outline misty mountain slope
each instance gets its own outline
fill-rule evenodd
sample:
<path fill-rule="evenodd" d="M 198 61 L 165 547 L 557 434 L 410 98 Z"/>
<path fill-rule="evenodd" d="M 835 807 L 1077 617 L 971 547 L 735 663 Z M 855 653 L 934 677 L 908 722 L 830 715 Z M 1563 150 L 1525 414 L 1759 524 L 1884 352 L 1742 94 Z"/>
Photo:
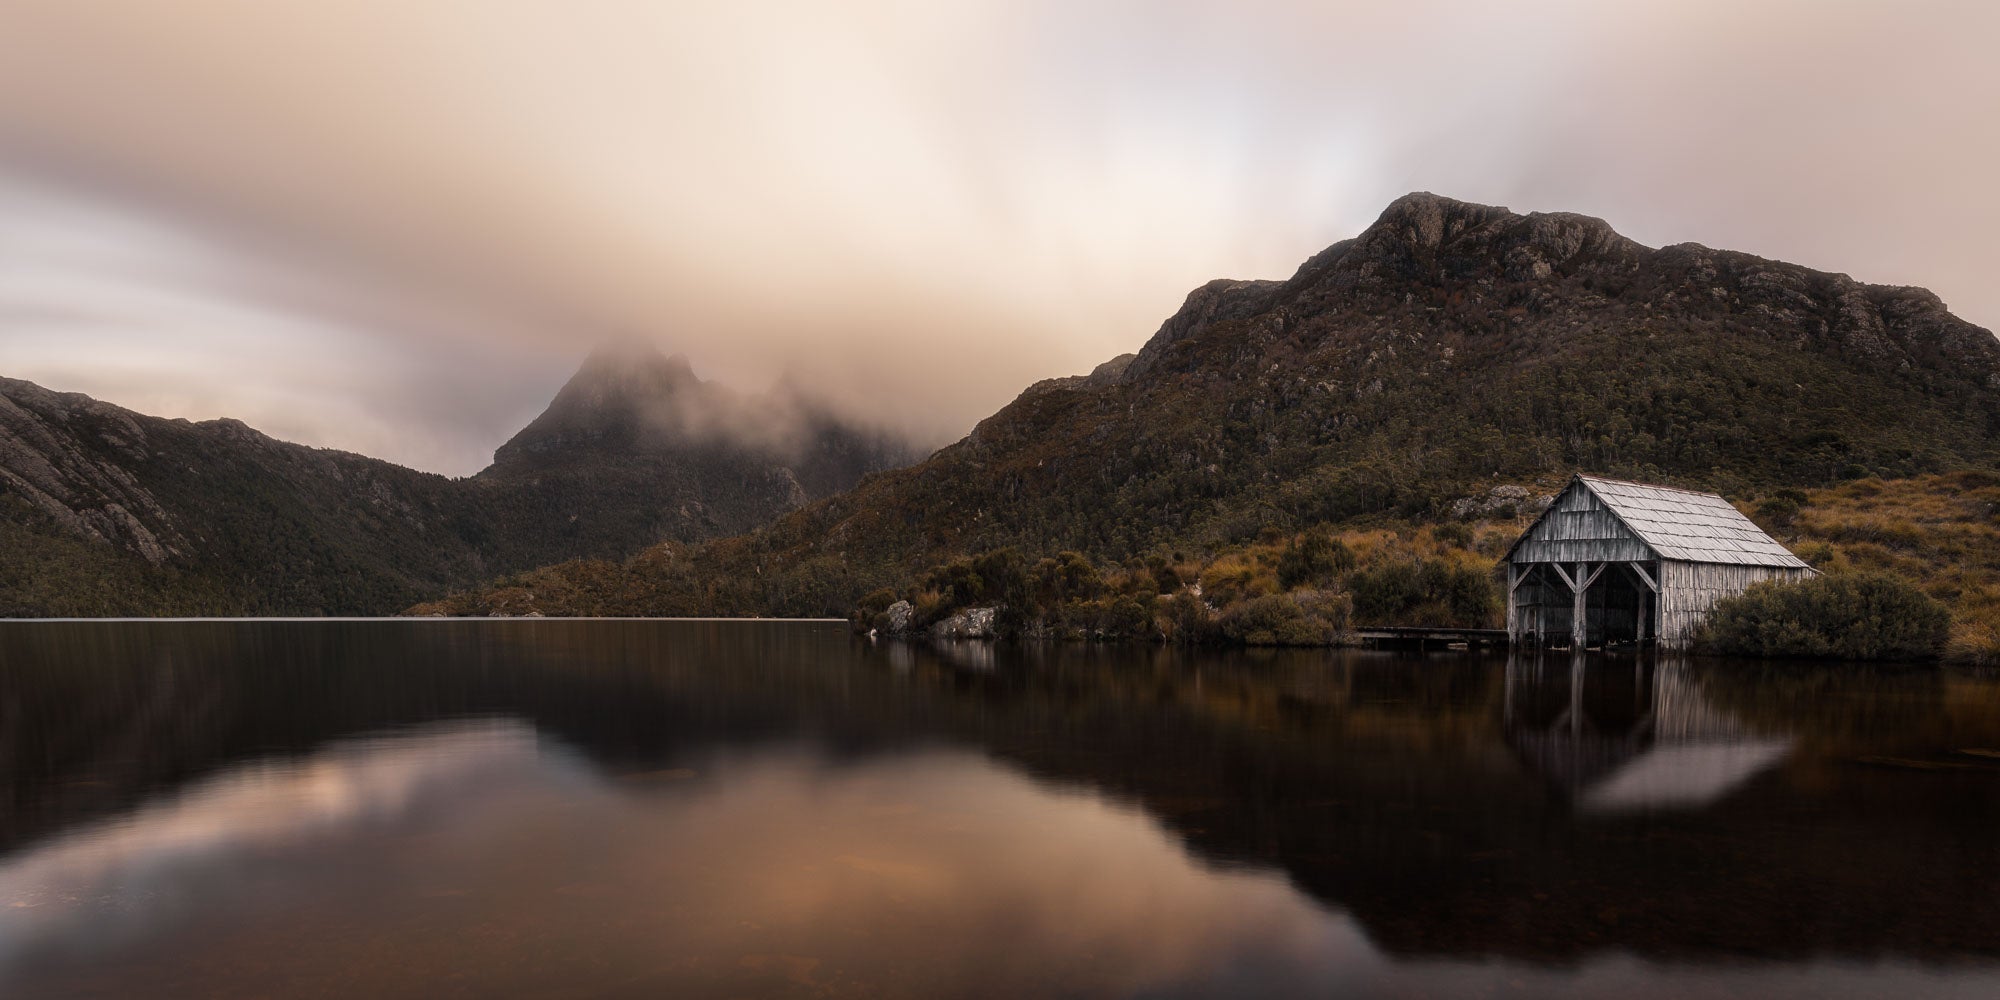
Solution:
<path fill-rule="evenodd" d="M 1113 561 L 1151 550 L 1249 538 L 1266 525 L 1288 528 L 1387 514 L 1427 516 L 1491 483 L 1582 470 L 1726 490 L 1825 484 L 1872 474 L 1895 476 L 1994 463 L 2000 440 L 2000 343 L 1922 290 L 1865 285 L 1835 274 L 1694 245 L 1647 249 L 1592 218 L 1562 214 L 1525 215 L 1419 193 L 1395 201 L 1367 231 L 1313 256 L 1287 281 L 1216 281 L 1199 288 L 1115 376 L 1043 382 L 926 461 L 797 512 L 750 536 L 643 559 L 611 586 L 604 608 L 719 613 L 844 612 L 854 596 L 947 557 L 1011 545 L 1033 554 L 1073 548 Z"/>
<path fill-rule="evenodd" d="M 684 362 L 627 350 L 593 355 L 545 414 L 500 449 L 493 466 L 476 477 L 455 481 L 358 455 L 279 442 L 230 419 L 197 423 L 144 416 L 79 394 L 56 393 L 27 382 L 0 379 L 0 556 L 0 614 L 385 613 L 494 574 L 573 557 L 622 557 L 663 539 L 693 540 L 743 531 L 914 455 L 890 437 L 859 431 L 789 396 L 743 400 L 695 378 Z"/>
<path fill-rule="evenodd" d="M 658 540 L 692 541 L 745 532 L 815 500 L 854 486 L 865 474 L 910 464 L 921 456 L 899 438 L 855 428 L 783 385 L 770 393 L 750 397 L 696 377 L 685 358 L 665 356 L 650 348 L 616 347 L 595 352 L 559 392 L 546 411 L 496 451 L 494 463 L 469 481 L 482 505 L 494 511 L 508 551 L 522 553 L 517 566 L 576 556 L 620 557 Z"/>

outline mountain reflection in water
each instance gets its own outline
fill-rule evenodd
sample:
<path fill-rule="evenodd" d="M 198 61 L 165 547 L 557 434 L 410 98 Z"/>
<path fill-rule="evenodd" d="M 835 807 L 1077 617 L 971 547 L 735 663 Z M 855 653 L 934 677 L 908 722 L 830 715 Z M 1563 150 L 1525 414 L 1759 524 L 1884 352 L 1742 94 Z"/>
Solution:
<path fill-rule="evenodd" d="M 0 996 L 1445 995 L 2000 995 L 2000 683 L 1975 677 L 1613 658 L 1520 660 L 1327 652 L 1250 655 L 1139 649 L 866 646 L 834 626 L 783 623 L 388 622 L 378 623 L 0 624 Z"/>

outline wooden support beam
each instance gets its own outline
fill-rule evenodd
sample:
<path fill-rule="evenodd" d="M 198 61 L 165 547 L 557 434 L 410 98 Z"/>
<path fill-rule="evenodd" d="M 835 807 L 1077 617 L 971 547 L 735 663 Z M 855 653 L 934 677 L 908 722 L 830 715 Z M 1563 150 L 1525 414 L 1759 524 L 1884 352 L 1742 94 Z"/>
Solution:
<path fill-rule="evenodd" d="M 1575 579 L 1571 577 L 1569 573 L 1563 569 L 1560 563 L 1548 563 L 1547 565 L 1555 570 L 1569 588 L 1575 592 L 1578 588 Z"/>
<path fill-rule="evenodd" d="M 1594 579 L 1594 574 L 1586 578 L 1586 568 L 1589 563 L 1579 562 L 1576 569 L 1576 578 L 1584 581 L 1581 585 L 1571 582 L 1574 589 L 1572 628 L 1572 650 L 1578 652 L 1584 649 L 1587 641 L 1587 614 L 1586 597 L 1589 580 Z M 1601 572 L 1602 565 L 1598 567 Z"/>
<path fill-rule="evenodd" d="M 1596 568 L 1589 573 L 1588 577 L 1583 580 L 1582 589 L 1586 589 L 1595 582 L 1598 577 L 1610 563 L 1600 563 Z"/>
<path fill-rule="evenodd" d="M 1636 596 L 1635 621 L 1635 640 L 1643 644 L 1647 638 L 1647 624 L 1649 604 L 1657 615 L 1659 588 L 1657 581 L 1649 574 L 1640 562 L 1627 562 L 1622 564 L 1626 571 L 1647 588 Z"/>
<path fill-rule="evenodd" d="M 1518 565 L 1510 560 L 1507 568 L 1508 584 L 1505 625 L 1510 642 L 1518 636 L 1518 603 L 1516 597 L 1516 592 L 1523 574 L 1520 573 Z"/>

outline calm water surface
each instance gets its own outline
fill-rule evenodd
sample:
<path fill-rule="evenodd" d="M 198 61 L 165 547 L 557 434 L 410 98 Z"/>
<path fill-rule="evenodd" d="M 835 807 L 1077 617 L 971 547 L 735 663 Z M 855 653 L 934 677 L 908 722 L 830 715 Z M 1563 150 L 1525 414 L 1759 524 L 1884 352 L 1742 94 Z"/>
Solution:
<path fill-rule="evenodd" d="M 1436 996 L 2000 996 L 2000 683 L 1991 678 L 1623 658 L 1549 660 L 1320 652 L 1255 655 L 1132 649 L 867 646 L 822 623 L 430 622 L 0 624 L 0 997 Z"/>

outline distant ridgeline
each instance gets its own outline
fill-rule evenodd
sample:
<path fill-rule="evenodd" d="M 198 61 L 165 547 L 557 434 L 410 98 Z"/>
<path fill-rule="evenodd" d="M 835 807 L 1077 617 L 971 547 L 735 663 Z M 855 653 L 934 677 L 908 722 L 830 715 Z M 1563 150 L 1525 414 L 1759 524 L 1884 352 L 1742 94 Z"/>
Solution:
<path fill-rule="evenodd" d="M 593 354 L 543 414 L 498 451 L 492 467 L 457 481 L 353 454 L 278 442 L 232 419 L 196 423 L 145 416 L 80 395 L 51 392 L 31 383 L 0 378 L 0 615 L 384 614 L 498 574 L 572 558 L 622 558 L 665 539 L 689 541 L 744 532 L 784 512 L 852 486 L 866 473 L 909 463 L 920 455 L 899 439 L 850 425 L 788 387 L 746 398 L 695 377 L 685 361 L 648 350 L 618 349 Z"/>
<path fill-rule="evenodd" d="M 1367 231 L 1311 257 L 1289 281 L 1214 281 L 1198 289 L 1140 350 L 1085 377 L 1044 381 L 930 459 L 797 510 L 750 534 L 697 547 L 663 546 L 627 564 L 553 567 L 421 609 L 430 612 L 844 614 L 880 586 L 913 598 L 951 560 L 1011 547 L 1026 565 L 1070 549 L 1137 580 L 1139 562 L 1162 594 L 1219 553 L 1265 544 L 1246 572 L 1265 573 L 1286 545 L 1271 540 L 1323 524 L 1350 527 L 1448 520 L 1454 508 L 1478 510 L 1497 484 L 1558 484 L 1574 469 L 1751 497 L 1860 479 L 1992 467 L 2000 448 L 2000 343 L 1921 289 L 1866 285 L 1836 274 L 1690 244 L 1649 249 L 1582 215 L 1513 213 L 1417 193 L 1395 201 Z"/>
<path fill-rule="evenodd" d="M 650 541 L 666 540 L 625 562 L 571 562 L 520 575 L 424 607 L 442 613 L 845 614 L 878 587 L 910 594 L 931 567 L 1009 547 L 1026 566 L 1066 551 L 1162 593 L 1223 550 L 1282 550 L 1285 533 L 1440 520 L 1501 485 L 1559 481 L 1575 470 L 1750 496 L 1861 479 L 1993 467 L 2000 442 L 2000 343 L 1922 290 L 1865 285 L 1842 276 L 1690 244 L 1650 250 L 1581 215 L 1514 213 L 1418 193 L 1395 201 L 1367 231 L 1313 256 L 1287 281 L 1216 281 L 1197 289 L 1142 348 L 1085 376 L 1039 382 L 955 444 L 912 466 L 861 479 L 859 472 L 899 465 L 902 453 L 864 437 L 792 435 L 780 462 L 762 442 L 742 465 L 676 408 L 650 421 L 592 421 L 622 395 L 573 386 L 480 476 L 458 484 L 358 458 L 276 444 L 235 425 L 155 423 L 75 397 L 29 406 L 34 389 L 12 382 L 0 417 L 6 544 L 49 565 L 78 567 L 65 592 L 144 578 L 150 593 L 178 601 L 259 599 L 258 610 L 383 610 L 475 580 L 562 558 L 617 558 Z M 8 562 L 0 588 L 22 607 L 50 607 Z M 120 450 L 116 415 L 141 422 L 150 459 Z M 686 384 L 684 367 L 663 362 L 632 380 L 659 388 Z M 165 516 L 121 499 L 129 478 L 160 504 Z M 79 492 L 66 500 L 34 464 L 46 457 L 60 483 Z M 63 406 L 111 412 L 72 421 L 45 412 Z M 130 557 L 149 543 L 170 555 L 152 563 Z M 666 425 L 671 446 L 630 429 Z"/>

